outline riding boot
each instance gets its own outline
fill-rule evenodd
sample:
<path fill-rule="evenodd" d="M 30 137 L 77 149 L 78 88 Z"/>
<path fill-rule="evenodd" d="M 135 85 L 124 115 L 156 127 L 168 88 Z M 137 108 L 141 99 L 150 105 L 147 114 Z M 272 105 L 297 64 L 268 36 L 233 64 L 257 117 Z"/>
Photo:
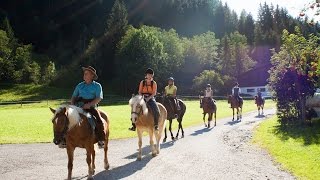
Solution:
<path fill-rule="evenodd" d="M 105 139 L 105 135 L 106 137 L 104 130 L 103 122 L 101 117 L 100 114 L 97 109 L 93 108 L 90 109 L 86 111 L 90 112 L 96 119 L 96 125 L 95 132 L 97 136 L 98 141 L 104 141 Z"/>
<path fill-rule="evenodd" d="M 178 110 L 177 103 L 176 99 L 173 99 L 174 105 L 174 112 L 175 116 L 174 114 L 175 118 L 178 118 Z"/>
<path fill-rule="evenodd" d="M 156 114 L 154 116 L 154 128 L 157 132 L 159 130 L 158 125 L 159 120 L 159 116 L 160 115 Z"/>
<path fill-rule="evenodd" d="M 135 123 L 132 123 L 132 127 L 128 129 L 131 131 L 135 131 L 136 130 L 136 126 Z"/>

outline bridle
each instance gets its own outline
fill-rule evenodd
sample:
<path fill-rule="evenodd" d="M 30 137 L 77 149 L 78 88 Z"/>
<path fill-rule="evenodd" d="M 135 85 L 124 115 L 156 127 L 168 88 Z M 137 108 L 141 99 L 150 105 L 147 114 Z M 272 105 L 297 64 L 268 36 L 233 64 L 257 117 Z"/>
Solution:
<path fill-rule="evenodd" d="M 54 135 L 58 137 L 60 139 L 64 138 L 68 130 L 69 121 L 67 120 L 65 120 L 64 127 L 63 131 L 62 132 L 58 132 L 54 130 Z"/>
<path fill-rule="evenodd" d="M 136 114 L 138 117 L 142 112 L 142 107 L 140 107 L 140 111 L 139 112 L 133 111 L 131 111 L 131 115 L 134 114 Z"/>

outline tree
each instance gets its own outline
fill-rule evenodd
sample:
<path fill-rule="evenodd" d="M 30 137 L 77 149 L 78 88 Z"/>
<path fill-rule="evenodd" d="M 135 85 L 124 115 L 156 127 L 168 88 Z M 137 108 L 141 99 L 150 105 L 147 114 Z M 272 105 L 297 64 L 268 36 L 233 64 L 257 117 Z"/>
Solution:
<path fill-rule="evenodd" d="M 269 85 L 271 88 L 277 102 L 277 113 L 280 120 L 283 125 L 287 124 L 289 122 L 305 122 L 305 113 L 306 109 L 305 105 L 306 99 L 314 94 L 318 80 L 319 71 L 315 71 L 319 67 L 320 51 L 320 47 L 318 43 L 319 38 L 311 34 L 308 39 L 304 37 L 297 26 L 295 33 L 291 34 L 286 30 L 283 31 L 282 38 L 283 43 L 278 53 L 274 51 L 271 61 L 273 66 L 270 71 Z"/>
<path fill-rule="evenodd" d="M 195 77 L 193 80 L 193 88 L 196 92 L 200 92 L 204 90 L 204 89 L 208 83 L 212 85 L 212 88 L 215 93 L 221 93 L 222 87 L 224 86 L 224 82 L 220 74 L 212 70 L 204 70 L 204 71 L 200 73 L 200 75 Z"/>

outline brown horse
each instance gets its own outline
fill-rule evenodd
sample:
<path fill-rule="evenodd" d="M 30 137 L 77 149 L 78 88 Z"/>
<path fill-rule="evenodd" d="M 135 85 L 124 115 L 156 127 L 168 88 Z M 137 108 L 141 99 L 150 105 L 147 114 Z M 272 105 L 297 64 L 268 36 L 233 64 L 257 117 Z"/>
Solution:
<path fill-rule="evenodd" d="M 264 109 L 265 99 L 263 97 L 259 96 L 256 95 L 254 99 L 255 99 L 255 104 L 257 105 L 258 111 L 258 116 L 260 116 L 260 108 L 262 110 L 261 115 L 263 115 L 264 114 L 263 109 Z"/>
<path fill-rule="evenodd" d="M 234 109 L 238 110 L 237 111 L 237 120 L 241 120 L 242 118 L 242 113 L 243 101 L 241 101 L 239 102 L 236 97 L 235 97 L 231 95 L 229 95 L 228 99 L 228 103 L 230 104 L 233 111 L 233 117 L 232 121 L 234 121 L 234 113 L 235 115 Z"/>
<path fill-rule="evenodd" d="M 177 112 L 178 117 L 175 117 L 174 111 L 174 107 L 172 106 L 176 106 L 170 101 L 169 97 L 165 96 L 161 96 L 160 94 L 156 97 L 156 101 L 162 104 L 166 108 L 167 112 L 167 118 L 169 122 L 169 130 L 171 135 L 171 139 L 173 140 L 175 139 L 172 132 L 172 120 L 176 118 L 179 124 L 178 126 L 178 130 L 176 135 L 176 139 L 178 139 L 178 136 L 181 128 L 181 133 L 182 133 L 181 137 L 183 138 L 184 136 L 184 132 L 183 128 L 182 123 L 183 118 L 186 111 L 186 106 L 184 102 L 180 99 L 177 99 L 177 103 L 179 103 L 180 108 Z M 167 129 L 165 126 L 165 136 L 163 140 L 163 142 L 166 142 L 167 136 Z"/>
<path fill-rule="evenodd" d="M 160 151 L 160 141 L 162 133 L 164 130 L 166 121 L 167 113 L 166 109 L 165 108 L 162 104 L 158 103 L 156 104 L 158 105 L 160 114 L 158 124 L 159 122 L 159 130 L 157 131 L 154 130 L 154 117 L 152 113 L 148 108 L 143 96 L 139 95 L 136 95 L 129 100 L 129 104 L 131 107 L 131 117 L 132 123 L 135 123 L 139 140 L 138 141 L 139 151 L 137 159 L 141 161 L 142 155 L 142 148 L 141 150 L 142 142 L 142 135 L 145 130 L 149 133 L 151 152 L 152 150 L 152 156 L 155 157 Z M 153 136 L 155 136 L 156 140 L 156 148 L 154 145 L 154 141 Z"/>
<path fill-rule="evenodd" d="M 74 151 L 76 147 L 85 148 L 87 153 L 87 157 L 86 159 L 88 166 L 88 179 L 92 179 L 95 171 L 95 151 L 94 144 L 97 143 L 97 139 L 93 129 L 89 121 L 90 114 L 77 107 L 72 105 L 62 106 L 55 110 L 51 108 L 49 109 L 53 112 L 54 116 L 52 120 L 54 133 L 54 138 L 53 142 L 58 146 L 62 141 L 64 137 L 66 140 L 68 159 L 68 180 L 70 180 L 72 175 Z M 106 113 L 100 111 L 102 117 L 104 121 L 104 130 L 106 134 L 104 144 L 104 168 L 108 170 L 109 166 L 107 155 L 108 148 L 109 128 L 109 119 Z"/>
<path fill-rule="evenodd" d="M 215 102 L 213 99 L 213 105 L 212 103 L 212 99 L 207 97 L 203 97 L 201 101 L 202 101 L 203 115 L 203 119 L 205 127 L 211 128 L 210 127 L 210 123 L 212 120 L 213 115 L 214 113 L 214 117 L 215 123 L 214 121 L 214 126 L 216 126 L 216 115 L 217 107 Z M 205 117 L 207 113 L 208 115 L 208 126 L 205 122 Z"/>

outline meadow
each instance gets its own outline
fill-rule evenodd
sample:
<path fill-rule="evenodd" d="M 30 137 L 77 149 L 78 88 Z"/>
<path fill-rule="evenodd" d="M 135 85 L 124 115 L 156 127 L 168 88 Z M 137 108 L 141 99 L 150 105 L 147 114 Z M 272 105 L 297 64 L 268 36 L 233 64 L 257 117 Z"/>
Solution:
<path fill-rule="evenodd" d="M 51 123 L 52 114 L 48 107 L 57 107 L 62 101 L 44 101 L 39 103 L 27 104 L 4 105 L 0 106 L 0 144 L 21 143 L 38 143 L 51 142 L 53 138 L 52 121 Z M 124 105 L 111 105 L 101 106 L 99 107 L 110 115 L 110 139 L 128 138 L 137 136 L 135 132 L 128 131 L 128 129 L 131 125 L 130 118 L 130 106 L 126 104 Z M 194 100 L 192 101 L 185 101 L 187 109 L 183 122 L 184 128 L 201 124 L 203 123 L 202 116 L 202 109 L 199 108 L 199 101 Z M 226 100 L 217 100 L 217 119 L 219 119 L 232 116 L 232 112 Z M 248 112 L 256 110 L 256 106 L 253 100 L 245 100 L 243 112 Z M 266 100 L 266 108 L 270 108 L 275 107 L 275 103 L 270 100 Z M 173 124 L 173 128 L 176 129 L 178 124 L 174 120 Z M 217 126 L 221 125 L 217 120 Z"/>
<path fill-rule="evenodd" d="M 261 123 L 257 128 L 254 134 L 253 138 L 253 142 L 257 144 L 261 147 L 267 150 L 277 163 L 280 163 L 282 167 L 290 172 L 299 179 L 308 179 L 313 180 L 319 179 L 320 175 L 320 131 L 319 133 L 320 125 L 320 121 L 315 121 L 312 126 L 293 126 L 281 127 L 275 115 L 274 117 Z"/>

